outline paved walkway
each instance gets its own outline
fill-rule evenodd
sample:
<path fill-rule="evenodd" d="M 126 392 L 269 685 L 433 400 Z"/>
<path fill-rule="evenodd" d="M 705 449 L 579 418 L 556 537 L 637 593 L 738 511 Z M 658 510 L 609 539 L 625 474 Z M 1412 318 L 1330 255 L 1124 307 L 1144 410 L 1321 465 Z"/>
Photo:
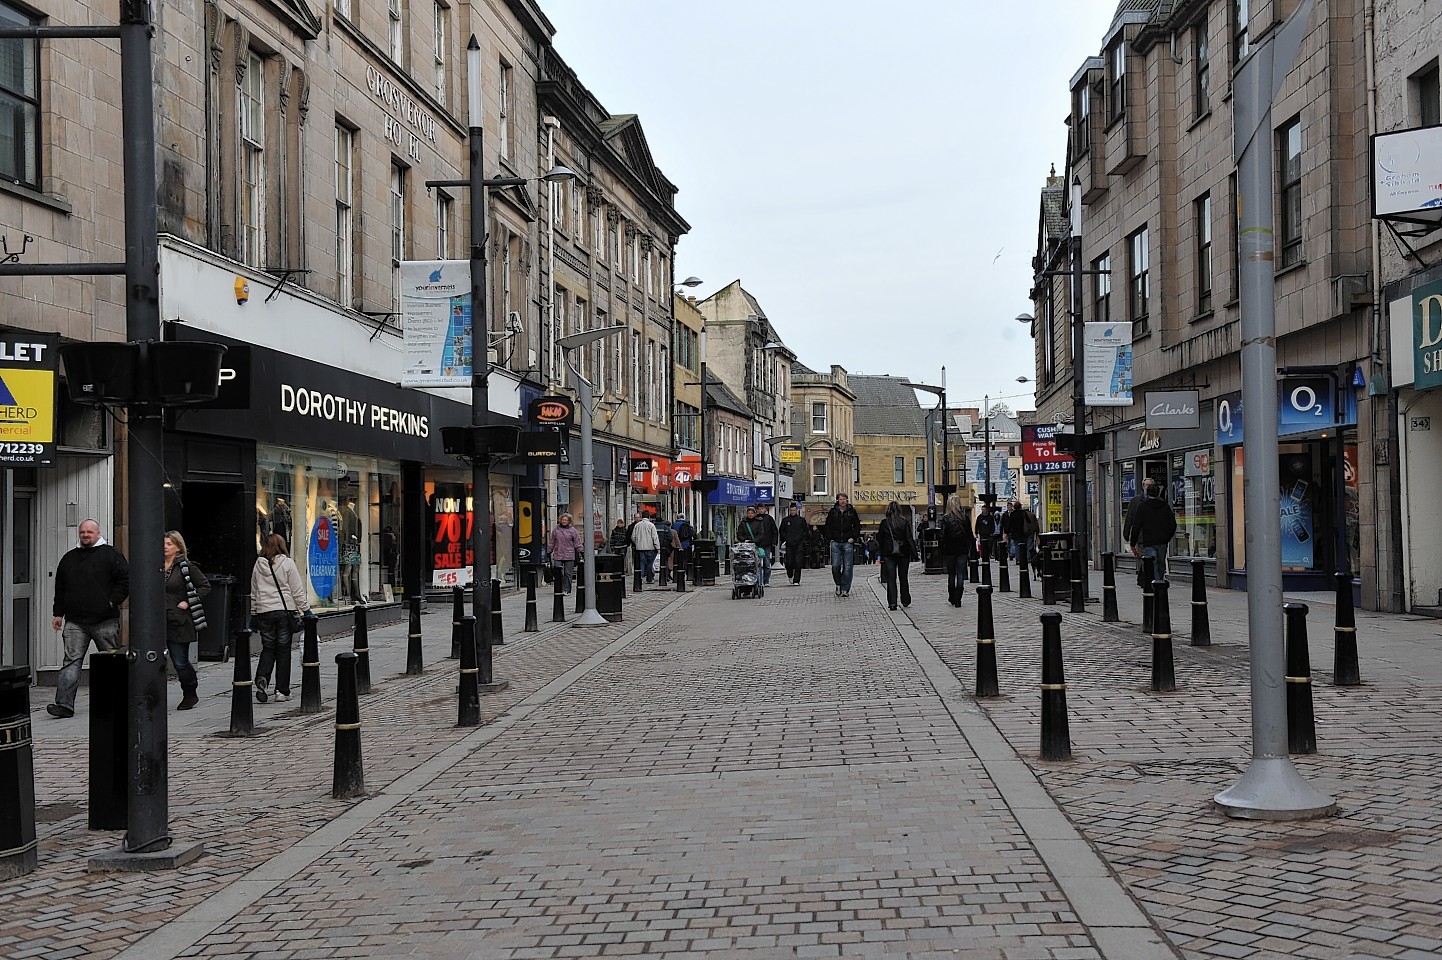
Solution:
<path fill-rule="evenodd" d="M 522 634 L 520 598 L 507 598 L 507 644 L 496 652 L 496 675 L 511 687 L 483 699 L 484 726 L 458 729 L 447 608 L 425 617 L 428 673 L 404 678 L 405 626 L 370 631 L 375 692 L 361 699 L 367 798 L 344 803 L 330 800 L 331 714 L 301 716 L 297 703 L 256 705 L 257 738 L 216 738 L 228 725 L 230 664 L 204 665 L 200 708 L 171 716 L 171 824 L 178 841 L 206 843 L 206 857 L 181 870 L 158 875 L 86 874 L 88 857 L 117 847 L 120 834 L 87 832 L 85 721 L 52 719 L 34 703 L 42 866 L 33 876 L 0 884 L 0 954 L 9 957 L 607 957 L 955 957 L 1020 959 L 1442 957 L 1442 765 L 1439 758 L 1442 621 L 1358 613 L 1364 687 L 1330 687 L 1330 598 L 1309 597 L 1320 753 L 1296 760 L 1301 774 L 1342 804 L 1339 817 L 1306 823 L 1235 822 L 1211 811 L 1210 797 L 1237 779 L 1249 756 L 1245 594 L 1212 591 L 1213 646 L 1189 647 L 1183 602 L 1173 602 L 1178 693 L 1147 693 L 1151 641 L 1132 624 L 1101 624 L 1099 604 L 1063 617 L 1073 761 L 1038 761 L 1039 602 L 995 596 L 1001 699 L 974 700 L 975 591 L 959 611 L 944 604 L 944 583 L 916 572 L 912 607 L 890 614 L 864 567 L 850 599 L 835 599 L 826 571 L 808 571 L 800 588 L 777 581 L 761 601 L 730 601 L 729 586 L 627 596 L 626 622 L 582 630 L 550 623 L 550 597 L 542 598 L 540 633 Z M 327 683 L 344 638 L 321 645 Z M 1135 587 L 1119 585 L 1122 615 L 1136 617 Z"/>

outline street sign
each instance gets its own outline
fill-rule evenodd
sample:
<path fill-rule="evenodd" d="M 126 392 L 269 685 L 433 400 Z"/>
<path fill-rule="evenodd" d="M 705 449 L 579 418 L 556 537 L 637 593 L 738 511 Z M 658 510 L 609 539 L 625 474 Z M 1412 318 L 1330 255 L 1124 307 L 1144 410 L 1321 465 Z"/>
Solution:
<path fill-rule="evenodd" d="M 801 463 L 803 459 L 803 448 L 801 444 L 792 444 L 788 443 L 779 445 L 779 462 L 786 464 L 792 464 Z"/>

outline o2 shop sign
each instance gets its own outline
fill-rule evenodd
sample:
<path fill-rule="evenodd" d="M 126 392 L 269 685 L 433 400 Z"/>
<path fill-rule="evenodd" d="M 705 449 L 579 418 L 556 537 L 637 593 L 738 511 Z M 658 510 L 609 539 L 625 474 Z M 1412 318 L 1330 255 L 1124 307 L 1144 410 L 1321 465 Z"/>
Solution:
<path fill-rule="evenodd" d="M 1306 433 L 1335 427 L 1338 421 L 1330 383 L 1326 378 L 1288 378 L 1279 383 L 1278 414 L 1278 434 L 1282 436 Z M 1219 445 L 1235 445 L 1244 441 L 1242 401 L 1238 394 L 1217 401 L 1217 437 Z"/>

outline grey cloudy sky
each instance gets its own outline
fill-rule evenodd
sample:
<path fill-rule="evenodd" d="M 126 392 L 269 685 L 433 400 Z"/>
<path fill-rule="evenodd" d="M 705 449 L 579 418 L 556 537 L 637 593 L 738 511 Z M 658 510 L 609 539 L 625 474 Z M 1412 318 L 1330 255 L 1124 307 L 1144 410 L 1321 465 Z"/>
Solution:
<path fill-rule="evenodd" d="M 702 298 L 738 278 L 759 301 L 789 347 L 813 369 L 837 363 L 854 373 L 889 374 L 935 383 L 946 365 L 949 403 L 1003 397 L 1017 410 L 1032 407 L 1031 393 L 1014 380 L 1034 373 L 1031 339 L 1014 317 L 1028 311 L 1041 191 L 1050 165 L 1064 166 L 1069 80 L 1087 57 L 1097 55 L 1118 0 L 918 0 L 890 4 L 850 0 L 539 0 L 557 30 L 554 46 L 610 113 L 638 113 L 655 161 L 678 188 L 677 209 L 693 228 L 677 245 L 676 277 L 700 276 Z"/>

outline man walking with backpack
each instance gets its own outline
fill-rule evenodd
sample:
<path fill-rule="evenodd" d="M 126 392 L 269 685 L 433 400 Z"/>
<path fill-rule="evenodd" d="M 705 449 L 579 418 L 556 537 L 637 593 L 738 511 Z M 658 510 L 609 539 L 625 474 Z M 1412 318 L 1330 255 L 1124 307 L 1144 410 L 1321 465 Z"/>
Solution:
<path fill-rule="evenodd" d="M 1034 514 L 1018 501 L 1012 501 L 1010 508 L 1003 518 L 1003 533 L 1009 554 L 1014 557 L 1019 567 L 1029 567 L 1035 538 L 1039 525 Z"/>
<path fill-rule="evenodd" d="M 1161 496 L 1160 486 L 1150 482 L 1145 491 L 1145 497 L 1137 509 L 1134 522 L 1130 523 L 1131 528 L 1129 538 L 1133 554 L 1139 560 L 1149 557 L 1154 558 L 1154 578 L 1166 580 L 1168 547 L 1176 534 L 1177 524 L 1172 508 Z"/>
<path fill-rule="evenodd" d="M 689 571 L 691 562 L 691 549 L 696 536 L 696 532 L 684 513 L 678 513 L 671 528 L 675 535 L 677 544 L 673 556 L 673 562 L 675 569 Z"/>

